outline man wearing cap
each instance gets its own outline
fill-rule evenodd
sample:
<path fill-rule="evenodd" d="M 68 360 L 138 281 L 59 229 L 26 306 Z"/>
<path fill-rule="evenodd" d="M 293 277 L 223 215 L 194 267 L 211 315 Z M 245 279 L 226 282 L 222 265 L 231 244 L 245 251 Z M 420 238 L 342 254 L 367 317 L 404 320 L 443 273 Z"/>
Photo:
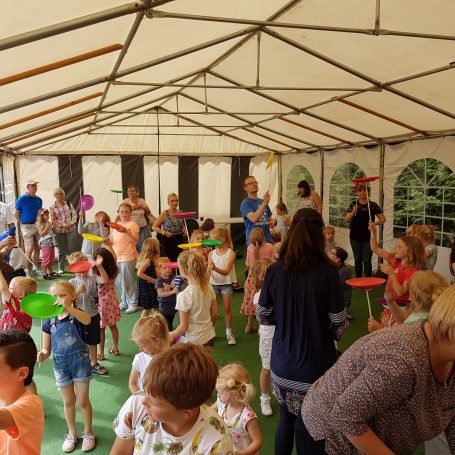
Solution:
<path fill-rule="evenodd" d="M 15 213 L 18 226 L 20 226 L 25 246 L 25 255 L 35 264 L 31 274 L 38 275 L 39 248 L 38 243 L 40 237 L 36 223 L 37 216 L 39 211 L 42 207 L 42 199 L 36 195 L 38 182 L 34 179 L 31 179 L 26 182 L 26 193 L 22 195 L 16 200 Z"/>

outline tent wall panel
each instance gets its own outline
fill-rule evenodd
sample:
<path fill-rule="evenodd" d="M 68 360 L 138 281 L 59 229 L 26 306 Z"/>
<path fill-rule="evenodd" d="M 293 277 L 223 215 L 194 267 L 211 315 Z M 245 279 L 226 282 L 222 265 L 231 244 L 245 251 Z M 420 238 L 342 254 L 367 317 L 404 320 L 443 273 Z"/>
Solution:
<path fill-rule="evenodd" d="M 167 197 L 169 193 L 175 193 L 179 194 L 180 190 L 178 185 L 179 173 L 179 161 L 178 157 L 164 157 L 160 158 L 159 165 L 160 185 L 161 203 L 161 210 L 164 210 L 168 208 Z"/>
<path fill-rule="evenodd" d="M 212 158 L 202 157 L 199 160 L 199 174 L 198 178 L 199 196 L 199 206 L 198 217 L 211 217 L 216 221 L 220 219 L 226 219 L 230 217 L 230 207 L 231 181 L 231 158 L 216 157 Z"/>
<path fill-rule="evenodd" d="M 144 157 L 143 161 L 144 167 L 144 192 L 140 194 L 146 201 L 154 216 L 158 216 L 160 212 L 159 201 L 159 190 L 158 179 L 159 175 L 158 170 L 158 157 Z"/>
<path fill-rule="evenodd" d="M 59 185 L 65 192 L 65 200 L 70 201 L 76 209 L 80 195 L 84 193 L 83 179 L 82 164 L 82 160 L 81 156 L 62 155 L 58 156 L 59 178 Z"/>
<path fill-rule="evenodd" d="M 199 177 L 198 179 L 199 171 L 199 158 L 195 156 L 188 157 L 179 157 L 178 177 L 179 197 L 181 209 L 185 211 L 195 211 L 198 215 L 199 207 Z"/>
<path fill-rule="evenodd" d="M 85 193 L 90 194 L 94 197 L 95 203 L 88 219 L 92 219 L 94 213 L 101 210 L 107 212 L 113 221 L 115 218 L 118 207 L 118 203 L 122 201 L 122 195 L 111 192 L 110 189 L 121 189 L 122 185 L 121 166 L 121 161 L 120 157 L 104 157 L 100 156 L 94 157 L 82 157 L 84 181 L 84 189 Z"/>
<path fill-rule="evenodd" d="M 121 158 L 122 186 L 124 198 L 128 197 L 127 192 L 128 186 L 135 185 L 139 187 L 139 191 L 140 195 L 144 195 L 144 164 L 142 156 L 128 155 L 122 155 Z"/>
<path fill-rule="evenodd" d="M 16 164 L 18 183 L 18 195 L 24 194 L 26 190 L 26 181 L 30 179 L 35 179 L 39 182 L 37 195 L 43 199 L 43 207 L 49 207 L 54 201 L 53 192 L 59 185 L 58 177 L 59 173 L 58 168 L 58 161 L 57 157 L 21 156 L 16 159 Z"/>
<path fill-rule="evenodd" d="M 232 158 L 231 169 L 231 183 L 230 212 L 230 217 L 240 217 L 240 205 L 246 194 L 243 188 L 244 179 L 249 176 L 249 170 L 250 166 L 251 156 L 246 157 L 238 157 Z"/>
<path fill-rule="evenodd" d="M 4 202 L 8 204 L 14 210 L 14 205 L 16 197 L 14 162 L 14 158 L 10 155 L 6 155 L 2 157 L 3 182 L 4 184 Z"/>

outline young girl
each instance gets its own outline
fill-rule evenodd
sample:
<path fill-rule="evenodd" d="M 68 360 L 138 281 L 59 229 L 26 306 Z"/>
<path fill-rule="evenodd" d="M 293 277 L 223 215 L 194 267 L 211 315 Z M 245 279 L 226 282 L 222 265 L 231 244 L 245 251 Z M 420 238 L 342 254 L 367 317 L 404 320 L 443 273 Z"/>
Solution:
<path fill-rule="evenodd" d="M 215 331 L 214 326 L 217 316 L 217 303 L 215 294 L 209 282 L 207 274 L 207 267 L 203 258 L 197 251 L 188 250 L 181 253 L 178 258 L 178 263 L 181 275 L 188 280 L 188 286 L 177 295 L 177 303 L 176 308 L 179 312 L 179 316 L 180 322 L 178 327 L 170 333 L 169 337 L 171 342 L 180 336 L 182 342 L 189 342 L 200 345 L 213 346 L 215 338 Z"/>
<path fill-rule="evenodd" d="M 276 222 L 275 228 L 280 232 L 281 236 L 281 241 L 284 241 L 288 230 L 291 223 L 291 218 L 288 214 L 287 206 L 283 202 L 277 203 L 276 209 L 277 213 Z"/>
<path fill-rule="evenodd" d="M 194 229 L 191 234 L 190 241 L 192 243 L 196 243 L 200 242 L 206 238 L 204 233 L 205 232 L 199 229 Z M 204 257 L 204 260 L 208 263 L 209 252 L 210 252 L 208 248 L 203 246 L 199 246 L 201 247 L 194 248 Z"/>
<path fill-rule="evenodd" d="M 96 213 L 93 222 L 88 222 L 84 223 L 85 217 L 85 212 L 81 210 L 79 219 L 78 228 L 78 233 L 81 234 L 86 233 L 98 236 L 104 239 L 109 235 L 109 229 L 105 223 L 110 222 L 110 218 L 106 212 L 100 211 Z M 83 238 L 81 252 L 85 254 L 89 260 L 93 260 L 95 256 L 94 255 L 99 246 L 99 244 Z"/>
<path fill-rule="evenodd" d="M 380 248 L 377 241 L 376 225 L 370 221 L 369 228 L 372 234 L 370 242 L 372 251 L 380 257 L 387 260 L 389 264 L 382 264 L 380 268 L 388 277 L 385 296 L 388 302 L 394 299 L 398 299 L 409 300 L 409 285 L 413 274 L 418 270 L 426 270 L 426 259 L 422 242 L 416 236 L 403 236 L 398 239 L 395 248 L 395 252 L 390 252 Z"/>
<path fill-rule="evenodd" d="M 85 325 L 90 324 L 91 318 L 86 312 L 76 309 L 74 305 L 76 294 L 74 287 L 67 281 L 57 281 L 50 289 L 50 293 L 58 298 L 57 303 L 65 308 L 63 313 L 46 321 L 43 326 L 42 333 L 43 346 L 37 357 L 37 362 L 43 362 L 53 353 L 56 384 L 62 396 L 64 405 L 64 413 L 68 427 L 68 433 L 65 437 L 62 447 L 63 452 L 72 452 L 75 448 L 78 438 L 76 426 L 76 412 L 75 408 L 76 400 L 80 408 L 84 424 L 84 430 L 82 434 L 82 452 L 92 450 L 95 446 L 95 438 L 92 427 L 92 408 L 89 396 L 89 386 L 92 374 L 87 346 L 80 336 L 75 321 Z"/>
<path fill-rule="evenodd" d="M 420 226 L 415 235 L 422 241 L 425 251 L 425 256 L 427 259 L 427 269 L 433 270 L 435 265 L 437 261 L 438 252 L 438 248 L 435 242 L 435 226 Z"/>
<path fill-rule="evenodd" d="M 139 225 L 131 220 L 132 208 L 130 204 L 126 203 L 121 203 L 118 210 L 120 229 L 113 229 L 111 242 L 106 239 L 106 243 L 111 245 L 116 255 L 119 272 L 116 280 L 116 284 L 121 294 L 121 301 L 120 308 L 128 313 L 134 313 L 139 309 L 137 304 L 136 295 L 136 279 L 135 266 L 138 255 L 136 247 L 139 240 Z"/>
<path fill-rule="evenodd" d="M 266 324 L 261 321 L 259 328 L 259 352 L 261 359 L 262 366 L 260 376 L 260 380 L 261 398 L 260 396 L 261 411 L 264 416 L 269 416 L 273 415 L 273 411 L 271 407 L 271 399 L 269 394 L 270 384 L 270 362 L 273 337 L 275 330 L 275 325 Z M 256 260 L 251 273 L 255 283 L 255 288 L 256 292 L 253 299 L 255 308 L 258 304 L 267 268 L 274 262 L 267 258 L 266 258 Z"/>
<path fill-rule="evenodd" d="M 228 231 L 224 228 L 216 228 L 210 232 L 210 238 L 223 242 L 218 245 L 210 252 L 208 261 L 210 273 L 210 282 L 216 295 L 221 294 L 223 300 L 224 314 L 226 330 L 227 343 L 234 346 L 237 342 L 232 332 L 232 306 L 231 308 L 233 288 L 232 283 L 233 282 L 232 271 L 236 256 L 232 248 L 232 243 Z"/>
<path fill-rule="evenodd" d="M 218 393 L 218 397 L 216 402 L 212 407 L 224 421 L 230 432 L 233 439 L 235 454 L 244 455 L 257 455 L 263 444 L 262 434 L 258 425 L 257 416 L 248 403 L 254 398 L 255 392 L 254 386 L 250 382 L 249 374 L 245 368 L 238 364 L 232 363 L 220 369 L 218 378 L 216 384 L 216 389 Z"/>
<path fill-rule="evenodd" d="M 139 347 L 141 352 L 136 354 L 132 363 L 132 367 L 129 379 L 129 389 L 133 394 L 143 389 L 144 376 L 147 369 L 154 356 L 162 352 L 169 347 L 169 334 L 166 320 L 160 313 L 152 312 L 152 315 L 141 318 L 135 323 L 132 333 L 132 339 Z"/>
<path fill-rule="evenodd" d="M 138 305 L 142 307 L 142 312 L 141 317 L 145 317 L 149 315 L 150 310 L 158 308 L 157 292 L 155 288 L 155 284 L 157 277 L 155 266 L 155 261 L 159 258 L 160 252 L 160 245 L 157 239 L 149 239 L 144 240 L 136 265 L 138 278 L 137 283 L 137 287 Z"/>
<path fill-rule="evenodd" d="M 173 331 L 173 322 L 176 312 L 176 297 L 178 290 L 178 286 L 175 285 L 174 277 L 172 273 L 172 269 L 169 267 L 170 259 L 166 257 L 162 257 L 157 260 L 155 265 L 156 267 L 158 277 L 156 280 L 155 285 L 160 313 L 164 316 L 168 324 L 169 331 Z"/>
<path fill-rule="evenodd" d="M 253 322 L 255 315 L 255 310 L 253 304 L 253 298 L 256 291 L 256 288 L 253 277 L 251 272 L 255 262 L 259 259 L 267 258 L 274 262 L 275 258 L 275 252 L 272 244 L 265 241 L 265 237 L 261 228 L 255 228 L 250 232 L 249 244 L 247 248 L 247 252 L 246 265 L 249 271 L 247 279 L 245 281 L 245 290 L 244 299 L 240 311 L 240 313 L 247 316 L 247 324 L 245 330 L 246 334 L 255 332 L 258 329 L 254 326 Z"/>
<path fill-rule="evenodd" d="M 382 323 L 377 322 L 374 318 L 369 318 L 368 323 L 368 328 L 369 332 L 391 325 L 393 323 L 402 324 L 403 322 L 408 323 L 423 319 L 427 319 L 430 310 L 433 303 L 442 292 L 448 285 L 447 280 L 439 274 L 430 270 L 425 271 L 418 271 L 413 275 L 409 291 L 410 299 L 410 303 L 406 311 L 401 310 L 398 304 L 394 301 L 388 303 L 390 310 L 389 314 L 386 313 L 382 319 Z"/>
<path fill-rule="evenodd" d="M 49 212 L 46 208 L 39 212 L 37 219 L 37 225 L 40 237 L 39 244 L 41 251 L 43 278 L 46 280 L 51 280 L 56 278 L 57 276 L 53 271 L 53 267 L 55 259 L 54 236 L 51 224 L 49 220 Z"/>
<path fill-rule="evenodd" d="M 350 279 L 352 276 L 350 269 L 345 265 L 348 255 L 347 251 L 340 247 L 334 247 L 329 251 L 328 256 L 338 267 L 338 273 L 340 281 L 343 291 L 344 299 L 346 310 L 348 310 L 351 305 L 352 295 L 352 287 L 346 284 L 346 280 Z M 352 316 L 348 315 L 348 319 L 352 319 Z"/>
<path fill-rule="evenodd" d="M 104 360 L 105 336 L 106 327 L 110 328 L 112 339 L 112 347 L 108 349 L 109 353 L 115 356 L 120 354 L 118 346 L 119 338 L 119 332 L 116 324 L 121 320 L 121 315 L 118 301 L 115 290 L 115 281 L 118 274 L 118 269 L 115 256 L 112 251 L 106 248 L 100 248 L 95 253 L 95 266 L 92 270 L 97 277 L 100 321 L 100 341 L 98 348 L 97 360 Z"/>

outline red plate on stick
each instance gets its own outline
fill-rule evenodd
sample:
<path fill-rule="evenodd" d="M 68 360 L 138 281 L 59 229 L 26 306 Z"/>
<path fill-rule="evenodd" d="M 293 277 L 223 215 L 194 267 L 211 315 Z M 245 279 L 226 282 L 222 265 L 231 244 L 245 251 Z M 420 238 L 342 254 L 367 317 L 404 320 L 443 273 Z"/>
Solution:
<path fill-rule="evenodd" d="M 124 227 L 120 224 L 113 222 L 106 222 L 105 224 L 109 227 L 114 229 L 119 230 L 123 228 Z"/>
<path fill-rule="evenodd" d="M 187 218 L 191 218 L 195 216 L 197 212 L 191 211 L 187 212 L 180 212 L 173 215 L 171 215 L 175 218 L 183 219 Z"/>
<path fill-rule="evenodd" d="M 177 269 L 179 267 L 177 262 L 169 262 L 171 263 L 166 263 L 165 265 L 172 269 Z"/>
<path fill-rule="evenodd" d="M 353 182 L 356 184 L 354 190 L 354 192 L 357 192 L 359 187 L 360 183 L 365 183 L 369 182 L 374 181 L 380 178 L 380 176 L 371 176 L 369 177 L 353 178 L 352 181 Z"/>
<path fill-rule="evenodd" d="M 354 288 L 363 289 L 368 290 L 373 289 L 384 284 L 386 280 L 382 278 L 370 277 L 364 277 L 360 278 L 352 278 L 345 281 L 345 283 Z"/>
<path fill-rule="evenodd" d="M 88 271 L 94 267 L 94 262 L 88 261 L 79 261 L 68 265 L 67 269 L 69 272 L 76 273 L 83 273 Z"/>

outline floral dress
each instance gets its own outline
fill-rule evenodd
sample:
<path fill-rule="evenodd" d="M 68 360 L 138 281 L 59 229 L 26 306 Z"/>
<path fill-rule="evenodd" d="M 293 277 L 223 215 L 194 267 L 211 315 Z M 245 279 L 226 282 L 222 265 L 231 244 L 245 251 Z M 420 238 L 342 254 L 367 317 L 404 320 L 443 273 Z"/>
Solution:
<path fill-rule="evenodd" d="M 115 291 L 115 278 L 110 280 L 104 284 L 98 284 L 99 311 L 100 317 L 100 324 L 101 328 L 105 328 L 107 326 L 112 326 L 119 322 L 121 317 L 120 309 L 118 300 Z"/>

